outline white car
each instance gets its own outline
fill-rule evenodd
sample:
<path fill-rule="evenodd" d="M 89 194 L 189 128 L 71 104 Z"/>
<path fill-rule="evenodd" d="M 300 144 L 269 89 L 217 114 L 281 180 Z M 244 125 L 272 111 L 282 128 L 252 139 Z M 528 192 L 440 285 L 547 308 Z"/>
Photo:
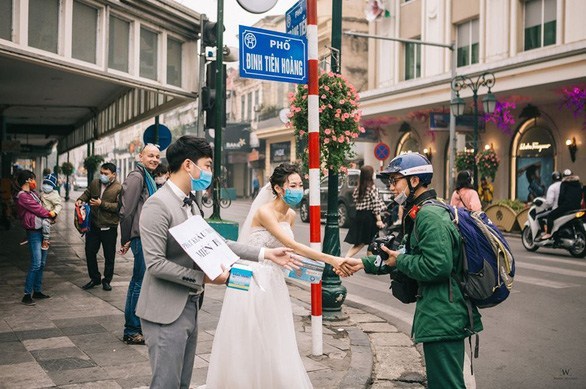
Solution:
<path fill-rule="evenodd" d="M 74 176 L 73 186 L 74 190 L 78 190 L 87 188 L 88 184 L 88 181 L 86 176 L 76 176 L 75 178 Z"/>

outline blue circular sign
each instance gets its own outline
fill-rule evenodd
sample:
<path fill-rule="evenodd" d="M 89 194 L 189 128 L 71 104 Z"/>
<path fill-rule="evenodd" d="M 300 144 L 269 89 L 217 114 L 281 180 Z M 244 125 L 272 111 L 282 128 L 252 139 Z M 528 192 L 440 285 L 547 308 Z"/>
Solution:
<path fill-rule="evenodd" d="M 390 155 L 390 147 L 386 144 L 381 142 L 377 144 L 376 143 L 374 150 L 374 155 L 377 160 L 383 161 L 389 157 Z"/>
<path fill-rule="evenodd" d="M 156 125 L 154 124 L 148 127 L 145 131 L 143 137 L 143 141 L 145 145 L 150 143 L 159 145 L 159 149 L 162 151 L 164 150 L 171 144 L 172 138 L 171 132 L 168 127 L 162 124 L 159 124 L 158 129 L 158 141 L 155 141 L 155 131 Z"/>

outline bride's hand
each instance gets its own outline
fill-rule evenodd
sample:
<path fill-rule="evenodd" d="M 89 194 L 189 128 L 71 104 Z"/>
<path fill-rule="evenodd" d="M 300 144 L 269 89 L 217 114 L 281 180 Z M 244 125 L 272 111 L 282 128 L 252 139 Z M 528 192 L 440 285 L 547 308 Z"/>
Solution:
<path fill-rule="evenodd" d="M 352 272 L 349 272 L 350 268 L 346 263 L 346 258 L 336 257 L 335 256 L 332 266 L 336 274 L 340 276 L 345 277 L 352 275 Z"/>
<path fill-rule="evenodd" d="M 265 248 L 264 257 L 269 260 L 289 270 L 298 270 L 302 263 L 297 259 L 291 256 L 293 250 L 289 248 L 283 247 L 278 248 L 271 249 L 269 248 Z"/>

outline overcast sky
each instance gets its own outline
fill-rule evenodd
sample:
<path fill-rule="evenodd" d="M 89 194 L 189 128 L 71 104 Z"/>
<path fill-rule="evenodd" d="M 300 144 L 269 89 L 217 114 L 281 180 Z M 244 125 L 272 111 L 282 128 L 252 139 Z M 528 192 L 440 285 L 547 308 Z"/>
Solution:
<path fill-rule="evenodd" d="M 238 4 L 236 0 L 224 0 L 224 24 L 225 28 L 224 41 L 225 45 L 238 47 L 238 27 L 240 24 L 250 26 L 263 17 L 269 15 L 284 15 L 287 10 L 297 2 L 297 0 L 278 0 L 276 5 L 269 12 L 262 14 L 255 14 L 247 12 Z M 178 2 L 200 13 L 205 13 L 208 18 L 212 21 L 217 21 L 217 0 L 175 0 Z"/>

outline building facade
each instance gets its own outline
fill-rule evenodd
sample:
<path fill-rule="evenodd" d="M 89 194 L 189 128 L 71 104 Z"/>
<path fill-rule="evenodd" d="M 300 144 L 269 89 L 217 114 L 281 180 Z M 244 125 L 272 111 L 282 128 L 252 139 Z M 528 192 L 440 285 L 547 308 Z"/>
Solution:
<path fill-rule="evenodd" d="M 540 180 L 545 189 L 551 181 L 551 171 L 569 168 L 582 177 L 586 176 L 584 146 L 586 142 L 583 92 L 586 86 L 586 27 L 582 20 L 586 12 L 586 2 L 575 0 L 388 0 L 383 2 L 391 17 L 382 17 L 370 23 L 369 33 L 378 36 L 418 40 L 449 45 L 454 43 L 454 50 L 433 46 L 376 39 L 369 39 L 369 89 L 360 95 L 365 128 L 391 147 L 391 156 L 410 151 L 427 152 L 432 158 L 435 173 L 433 184 L 440 194 L 447 197 L 450 185 L 448 166 L 449 152 L 449 136 L 448 127 L 452 73 L 452 60 L 456 62 L 456 75 L 468 75 L 473 80 L 486 71 L 495 74 L 495 83 L 490 92 L 494 93 L 502 112 L 486 123 L 480 106 L 479 150 L 493 148 L 501 161 L 494 180 L 495 199 L 528 199 L 530 180 Z M 461 152 L 472 148 L 472 94 L 468 88 L 459 93 L 467 105 L 467 115 L 456 123 L 456 149 Z M 478 92 L 479 102 L 490 90 L 481 87 Z M 581 104 L 578 91 L 582 91 L 582 111 L 573 112 Z"/>

